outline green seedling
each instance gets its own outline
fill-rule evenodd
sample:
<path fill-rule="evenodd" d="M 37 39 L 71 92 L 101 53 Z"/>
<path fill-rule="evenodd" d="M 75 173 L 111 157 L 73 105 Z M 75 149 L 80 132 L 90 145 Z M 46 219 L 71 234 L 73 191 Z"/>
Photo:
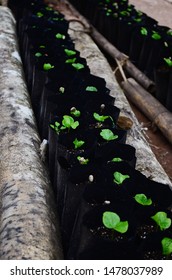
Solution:
<path fill-rule="evenodd" d="M 75 55 L 76 53 L 76 51 L 67 49 L 64 49 L 65 54 L 70 57 L 71 56 Z"/>
<path fill-rule="evenodd" d="M 152 31 L 152 33 L 153 33 L 151 37 L 152 37 L 152 39 L 156 40 L 160 40 L 161 39 L 161 35 L 157 32 L 156 31 Z"/>
<path fill-rule="evenodd" d="M 167 237 L 164 237 L 161 242 L 162 245 L 162 249 L 163 255 L 167 255 L 167 256 L 171 254 L 172 252 L 172 239 Z"/>
<path fill-rule="evenodd" d="M 37 57 L 41 57 L 42 55 L 42 53 L 38 52 L 36 52 L 35 55 Z"/>
<path fill-rule="evenodd" d="M 87 86 L 86 89 L 86 91 L 95 92 L 97 92 L 98 91 L 96 87 L 92 86 Z"/>
<path fill-rule="evenodd" d="M 72 63 L 72 65 L 75 69 L 79 71 L 80 70 L 84 68 L 84 65 L 80 63 Z"/>
<path fill-rule="evenodd" d="M 85 141 L 79 140 L 76 138 L 75 139 L 73 142 L 75 149 L 79 149 L 81 147 L 85 144 Z"/>
<path fill-rule="evenodd" d="M 116 140 L 118 137 L 118 135 L 116 135 L 109 129 L 102 129 L 100 133 L 100 135 L 104 140 L 109 141 Z"/>
<path fill-rule="evenodd" d="M 37 14 L 37 17 L 43 17 L 43 13 L 39 12 L 37 12 L 36 16 Z"/>
<path fill-rule="evenodd" d="M 81 112 L 74 107 L 73 106 L 70 110 L 70 114 L 75 117 L 80 117 L 81 116 Z"/>
<path fill-rule="evenodd" d="M 127 232 L 128 228 L 129 224 L 128 226 L 128 221 L 121 221 L 119 215 L 115 213 L 110 211 L 105 211 L 103 214 L 102 221 L 104 226 L 109 229 L 122 233 L 123 233 Z"/>
<path fill-rule="evenodd" d="M 112 117 L 110 116 L 99 115 L 98 113 L 94 113 L 93 116 L 98 122 L 103 122 L 107 119 L 109 118 L 112 122 L 113 126 L 115 125 L 115 124 Z"/>
<path fill-rule="evenodd" d="M 124 175 L 119 172 L 115 172 L 113 173 L 114 179 L 113 181 L 115 181 L 113 182 L 119 185 L 120 185 L 127 179 L 131 177 L 128 175 Z"/>
<path fill-rule="evenodd" d="M 171 219 L 167 217 L 167 213 L 165 212 L 158 212 L 153 216 L 151 217 L 156 223 L 160 228 L 161 232 L 162 231 L 169 228 L 171 225 Z"/>
<path fill-rule="evenodd" d="M 47 71 L 54 68 L 54 66 L 49 63 L 44 63 L 43 68 L 43 70 Z"/>
<path fill-rule="evenodd" d="M 172 58 L 170 57 L 168 58 L 164 58 L 164 60 L 169 67 L 172 67 Z"/>
<path fill-rule="evenodd" d="M 64 125 L 60 128 L 63 129 L 71 129 L 69 128 L 75 129 L 79 126 L 79 122 L 74 120 L 73 117 L 66 115 L 63 116 L 62 125 Z"/>
<path fill-rule="evenodd" d="M 68 129 L 68 131 L 71 129 L 75 129 L 79 126 L 79 122 L 78 121 L 74 121 L 74 120 L 71 116 L 65 115 L 63 116 L 62 125 L 58 122 L 55 122 L 55 124 L 50 124 L 50 126 L 58 135 L 60 132 L 60 131 Z"/>
<path fill-rule="evenodd" d="M 100 122 L 104 122 L 105 120 L 109 118 L 109 116 L 99 115 L 98 113 L 94 113 L 93 115 L 96 120 Z"/>
<path fill-rule="evenodd" d="M 148 206 L 152 205 L 152 201 L 151 198 L 147 198 L 147 196 L 146 195 L 141 193 L 142 194 L 136 194 L 134 197 L 135 201 L 140 204 L 144 206 Z"/>
<path fill-rule="evenodd" d="M 124 160 L 120 159 L 122 158 L 116 157 L 112 159 L 111 162 L 122 162 Z"/>
<path fill-rule="evenodd" d="M 50 127 L 58 134 L 60 131 L 60 123 L 59 122 L 55 122 L 53 126 L 53 124 L 50 124 Z"/>
<path fill-rule="evenodd" d="M 58 33 L 55 35 L 56 39 L 60 39 L 64 40 L 66 38 L 64 34 Z"/>
<path fill-rule="evenodd" d="M 89 159 L 85 159 L 84 157 L 78 156 L 77 159 L 81 165 L 87 165 L 89 161 Z"/>
<path fill-rule="evenodd" d="M 74 64 L 76 62 L 76 58 L 75 57 L 73 58 L 67 59 L 65 62 L 65 63 L 70 64 Z"/>
<path fill-rule="evenodd" d="M 145 27 L 141 27 L 140 31 L 142 35 L 147 36 L 148 35 L 148 31 Z"/>

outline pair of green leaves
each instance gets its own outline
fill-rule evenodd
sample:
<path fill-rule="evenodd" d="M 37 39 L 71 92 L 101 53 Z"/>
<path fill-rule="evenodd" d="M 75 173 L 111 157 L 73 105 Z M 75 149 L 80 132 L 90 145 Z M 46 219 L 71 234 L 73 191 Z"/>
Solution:
<path fill-rule="evenodd" d="M 95 112 L 94 111 L 93 116 L 95 119 L 96 120 L 99 122 L 103 122 L 107 119 L 111 119 L 113 127 L 115 125 L 114 122 L 113 118 L 112 117 L 108 115 L 104 116 L 105 115 L 99 115 L 99 114 Z"/>
<path fill-rule="evenodd" d="M 171 219 L 167 217 L 167 213 L 165 212 L 160 212 L 162 211 L 158 212 L 153 216 L 151 217 L 156 223 L 160 228 L 161 232 L 162 231 L 169 228 L 171 225 Z"/>
<path fill-rule="evenodd" d="M 123 175 L 123 174 L 119 172 L 115 172 L 113 173 L 114 181 L 113 179 L 114 183 L 115 183 L 119 185 L 120 185 L 127 179 L 131 177 L 128 175 Z"/>
<path fill-rule="evenodd" d="M 119 215 L 114 212 L 109 211 L 105 211 L 103 214 L 102 220 L 103 224 L 106 228 L 114 230 L 118 232 L 123 233 L 127 232 L 128 228 L 129 224 L 128 226 L 128 221 L 121 221 Z"/>
<path fill-rule="evenodd" d="M 81 147 L 85 144 L 85 141 L 81 140 L 78 140 L 76 137 L 75 140 L 73 142 L 75 149 L 79 149 Z"/>
<path fill-rule="evenodd" d="M 89 159 L 87 158 L 83 158 L 85 157 L 78 156 L 77 159 L 81 165 L 87 165 L 89 161 Z"/>
<path fill-rule="evenodd" d="M 79 125 L 79 122 L 74 120 L 73 117 L 66 115 L 64 115 L 63 118 L 62 123 L 62 127 L 61 124 L 59 122 L 55 122 L 54 126 L 53 124 L 50 124 L 50 127 L 55 130 L 56 133 L 58 133 L 62 130 L 68 129 L 68 130 L 72 129 L 76 129 Z"/>

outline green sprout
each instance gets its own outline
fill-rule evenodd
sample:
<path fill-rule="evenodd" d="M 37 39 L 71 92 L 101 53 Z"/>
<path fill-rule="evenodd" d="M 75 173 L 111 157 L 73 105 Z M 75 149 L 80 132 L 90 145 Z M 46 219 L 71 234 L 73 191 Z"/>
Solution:
<path fill-rule="evenodd" d="M 119 172 L 115 172 L 113 173 L 114 179 L 113 181 L 115 181 L 113 182 L 119 185 L 120 185 L 127 179 L 131 177 L 128 175 L 124 175 Z"/>
<path fill-rule="evenodd" d="M 153 216 L 151 217 L 156 223 L 160 228 L 161 232 L 162 231 L 169 228 L 171 225 L 171 219 L 167 217 L 167 213 L 165 212 L 158 212 Z"/>
<path fill-rule="evenodd" d="M 87 86 L 86 91 L 97 92 L 98 91 L 96 87 L 92 86 Z"/>
<path fill-rule="evenodd" d="M 76 54 L 76 51 L 67 49 L 64 49 L 65 54 L 68 56 L 72 56 Z"/>
<path fill-rule="evenodd" d="M 58 33 L 55 35 L 56 39 L 63 39 L 64 40 L 66 38 L 64 34 Z"/>
<path fill-rule="evenodd" d="M 60 131 L 60 123 L 59 122 L 55 122 L 53 126 L 53 124 L 50 124 L 50 127 L 58 134 Z"/>
<path fill-rule="evenodd" d="M 162 245 L 163 255 L 170 255 L 172 252 L 172 239 L 167 237 L 164 237 L 161 242 Z"/>
<path fill-rule="evenodd" d="M 47 71 L 55 67 L 49 63 L 44 63 L 43 68 L 43 70 Z"/>
<path fill-rule="evenodd" d="M 122 158 L 116 157 L 112 159 L 111 162 L 122 162 L 124 160 L 120 159 Z"/>
<path fill-rule="evenodd" d="M 109 129 L 102 129 L 100 133 L 100 135 L 103 139 L 107 141 L 116 140 L 118 137 L 118 135 L 116 135 Z"/>
<path fill-rule="evenodd" d="M 73 58 L 67 59 L 65 62 L 65 63 L 70 64 L 74 64 L 76 62 L 76 58 L 75 57 Z"/>
<path fill-rule="evenodd" d="M 152 33 L 153 33 L 151 37 L 155 40 L 160 40 L 161 39 L 161 35 L 157 32 L 156 31 L 152 31 Z"/>
<path fill-rule="evenodd" d="M 111 119 L 113 126 L 115 125 L 112 117 L 110 116 L 99 115 L 99 114 L 94 112 L 93 116 L 94 116 L 95 119 L 99 122 L 104 122 L 105 120 L 109 118 L 110 119 Z"/>
<path fill-rule="evenodd" d="M 63 117 L 62 123 L 63 127 L 62 125 L 61 129 L 71 129 L 69 128 L 75 129 L 79 126 L 79 122 L 74 120 L 71 116 L 65 115 Z"/>
<path fill-rule="evenodd" d="M 85 141 L 79 140 L 76 138 L 75 139 L 73 142 L 75 149 L 79 149 L 81 147 L 85 144 Z"/>
<path fill-rule="evenodd" d="M 148 31 L 145 27 L 141 27 L 141 30 L 140 31 L 142 35 L 147 36 L 148 35 Z"/>
<path fill-rule="evenodd" d="M 81 113 L 81 112 L 74 107 L 73 106 L 70 110 L 70 114 L 73 116 L 78 117 L 80 117 Z"/>
<path fill-rule="evenodd" d="M 42 53 L 38 52 L 36 52 L 35 55 L 37 57 L 41 57 L 42 55 Z"/>
<path fill-rule="evenodd" d="M 57 134 L 61 131 L 67 129 L 68 129 L 68 131 L 71 129 L 75 129 L 79 126 L 79 122 L 78 121 L 74 121 L 74 120 L 71 116 L 65 115 L 63 116 L 62 125 L 58 122 L 55 122 L 55 124 L 50 124 L 50 126 Z"/>
<path fill-rule="evenodd" d="M 37 14 L 37 17 L 43 17 L 44 14 L 40 12 L 37 12 L 36 16 Z"/>
<path fill-rule="evenodd" d="M 72 65 L 76 70 L 80 70 L 84 68 L 84 65 L 80 63 L 72 63 Z"/>
<path fill-rule="evenodd" d="M 89 161 L 89 159 L 85 159 L 84 157 L 78 156 L 77 159 L 81 165 L 87 165 Z"/>
<path fill-rule="evenodd" d="M 110 211 L 105 211 L 103 214 L 102 220 L 103 224 L 106 228 L 111 229 L 118 232 L 123 233 L 127 232 L 128 228 L 128 221 L 121 221 L 119 215 L 115 213 Z"/>
<path fill-rule="evenodd" d="M 148 206 L 152 205 L 152 201 L 151 198 L 147 198 L 147 196 L 146 195 L 141 193 L 142 194 L 136 194 L 134 197 L 135 201 L 140 204 L 144 206 Z"/>
<path fill-rule="evenodd" d="M 170 57 L 168 58 L 164 58 L 164 60 L 169 67 L 172 67 L 172 58 Z"/>

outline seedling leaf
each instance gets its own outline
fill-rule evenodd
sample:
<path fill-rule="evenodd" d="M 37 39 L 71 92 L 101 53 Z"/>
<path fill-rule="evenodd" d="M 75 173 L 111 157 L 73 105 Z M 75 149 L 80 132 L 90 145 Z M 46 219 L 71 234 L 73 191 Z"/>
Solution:
<path fill-rule="evenodd" d="M 79 125 L 79 122 L 78 121 L 74 121 L 76 122 L 72 123 L 71 127 L 72 129 L 76 129 Z"/>
<path fill-rule="evenodd" d="M 116 225 L 115 230 L 121 233 L 123 233 L 127 232 L 128 228 L 128 221 L 121 221 Z"/>
<path fill-rule="evenodd" d="M 93 115 L 96 120 L 100 122 L 104 122 L 105 120 L 109 118 L 109 116 L 107 116 L 99 115 L 98 113 L 94 113 Z"/>
<path fill-rule="evenodd" d="M 155 31 L 153 31 L 153 33 L 151 37 L 155 40 L 160 40 L 161 39 L 161 35 Z"/>
<path fill-rule="evenodd" d="M 87 86 L 86 89 L 86 91 L 97 92 L 98 91 L 96 87 L 92 86 Z"/>
<path fill-rule="evenodd" d="M 134 198 L 136 202 L 142 205 L 147 206 L 151 205 L 152 203 L 152 202 L 151 198 L 146 198 L 148 197 L 144 194 L 136 194 Z"/>
<path fill-rule="evenodd" d="M 147 36 L 148 34 L 148 32 L 146 28 L 145 27 L 141 27 L 141 30 L 140 31 L 142 35 Z"/>
<path fill-rule="evenodd" d="M 81 112 L 74 107 L 73 108 L 72 107 L 70 111 L 71 115 L 72 115 L 76 117 L 80 117 L 81 113 Z"/>
<path fill-rule="evenodd" d="M 65 52 L 67 56 L 72 56 L 76 54 L 76 51 L 67 49 L 64 49 Z"/>
<path fill-rule="evenodd" d="M 84 65 L 80 63 L 72 63 L 72 65 L 75 69 L 80 70 L 84 68 Z"/>
<path fill-rule="evenodd" d="M 130 176 L 128 175 L 124 175 L 119 172 L 114 172 L 113 177 L 114 175 L 114 182 L 119 185 L 123 183 L 126 179 L 130 178 Z"/>
<path fill-rule="evenodd" d="M 110 161 L 115 162 L 121 162 L 123 160 L 121 158 L 117 157 L 115 158 L 114 158 Z"/>
<path fill-rule="evenodd" d="M 164 60 L 170 68 L 171 66 L 172 68 L 172 61 L 171 57 L 167 58 L 164 58 Z"/>
<path fill-rule="evenodd" d="M 163 255 L 170 255 L 172 252 L 172 239 L 167 237 L 164 237 L 161 242 L 162 245 Z"/>
<path fill-rule="evenodd" d="M 47 71 L 55 67 L 49 63 L 44 63 L 43 68 L 43 70 Z"/>
<path fill-rule="evenodd" d="M 75 57 L 73 58 L 67 59 L 65 62 L 65 63 L 70 64 L 71 64 L 75 63 L 76 59 Z"/>
<path fill-rule="evenodd" d="M 120 221 L 120 217 L 116 213 L 109 211 L 105 211 L 103 214 L 102 220 L 103 224 L 106 228 L 111 229 L 117 231 L 121 233 L 125 233 L 128 229 L 128 221 Z"/>
<path fill-rule="evenodd" d="M 39 52 L 36 52 L 35 55 L 37 57 L 41 57 L 43 55 Z"/>
<path fill-rule="evenodd" d="M 69 128 L 70 128 L 70 127 L 74 129 L 78 127 L 77 126 L 79 125 L 79 123 L 77 120 L 75 123 L 74 119 L 70 116 L 66 115 L 63 116 L 62 124 L 64 127 Z"/>
<path fill-rule="evenodd" d="M 102 129 L 100 133 L 101 137 L 105 140 L 109 141 L 114 140 L 118 138 L 118 135 L 114 135 L 114 133 L 109 129 Z"/>
<path fill-rule="evenodd" d="M 113 229 L 115 229 L 116 225 L 120 222 L 120 218 L 116 213 L 108 211 L 107 211 L 103 213 L 103 224 L 104 224 L 106 228 Z"/>
<path fill-rule="evenodd" d="M 85 144 L 85 141 L 79 140 L 76 138 L 75 139 L 73 142 L 73 143 L 75 147 L 75 149 L 77 149 L 81 147 Z"/>
<path fill-rule="evenodd" d="M 60 33 L 58 33 L 54 36 L 58 39 L 63 39 L 64 40 L 65 39 L 65 35 Z"/>
<path fill-rule="evenodd" d="M 84 157 L 78 156 L 77 158 L 80 164 L 83 165 L 87 165 L 89 161 L 89 159 L 85 159 Z"/>
<path fill-rule="evenodd" d="M 171 219 L 169 218 L 167 218 L 167 213 L 165 212 L 158 212 L 153 216 L 151 217 L 157 224 L 160 228 L 162 230 L 164 230 L 170 227 L 171 225 Z"/>

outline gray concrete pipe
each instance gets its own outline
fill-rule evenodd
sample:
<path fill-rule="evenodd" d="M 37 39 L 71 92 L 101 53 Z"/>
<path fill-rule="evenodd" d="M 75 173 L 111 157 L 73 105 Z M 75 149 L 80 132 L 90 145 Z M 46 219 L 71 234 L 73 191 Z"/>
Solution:
<path fill-rule="evenodd" d="M 61 246 L 59 230 L 53 195 L 46 168 L 41 160 L 39 149 L 40 142 L 35 121 L 23 75 L 21 59 L 19 55 L 15 29 L 15 22 L 9 9 L 5 7 L 0 7 L 0 63 L 1 67 L 0 74 L 0 259 L 37 259 L 42 260 L 59 259 L 63 258 Z"/>

